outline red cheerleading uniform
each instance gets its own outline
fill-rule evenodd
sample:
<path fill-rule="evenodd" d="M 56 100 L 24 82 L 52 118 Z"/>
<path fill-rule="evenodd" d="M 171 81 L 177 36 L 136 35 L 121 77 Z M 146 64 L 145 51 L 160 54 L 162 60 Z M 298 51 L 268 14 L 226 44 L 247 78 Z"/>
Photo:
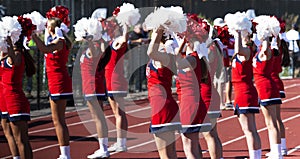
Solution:
<path fill-rule="evenodd" d="M 91 100 L 95 98 L 96 97 L 100 100 L 104 100 L 106 95 L 105 94 L 106 91 L 105 86 L 105 73 L 103 68 L 103 70 L 99 70 L 98 65 L 100 58 L 100 53 L 97 57 L 97 55 L 93 55 L 93 57 L 89 57 L 85 50 L 81 55 L 80 62 L 81 71 L 82 83 L 82 90 L 86 100 Z"/>
<path fill-rule="evenodd" d="M 30 105 L 23 91 L 22 85 L 22 81 L 25 69 L 25 63 L 23 55 L 22 56 L 22 60 L 21 64 L 17 66 L 9 64 L 7 58 L 3 59 L 4 66 L 2 69 L 2 77 L 3 95 L 5 95 L 6 108 L 8 113 L 8 119 L 11 121 L 29 121 L 30 119 Z"/>
<path fill-rule="evenodd" d="M 273 69 L 271 75 L 272 80 L 275 82 L 278 89 L 280 93 L 280 97 L 283 98 L 285 98 L 284 85 L 282 81 L 279 76 L 279 75 L 282 71 L 281 63 L 282 61 L 282 53 L 281 49 L 282 49 L 280 46 L 279 54 L 278 56 L 274 56 L 273 59 Z"/>
<path fill-rule="evenodd" d="M 127 96 L 128 84 L 128 83 L 125 77 L 124 76 L 124 56 L 126 52 L 127 48 L 127 43 L 122 44 L 121 48 L 117 50 L 115 50 L 112 46 L 113 42 L 112 42 L 110 48 L 111 46 L 111 55 L 110 59 L 108 63 L 105 67 L 105 74 L 107 90 L 108 96 L 119 96 L 123 97 Z"/>
<path fill-rule="evenodd" d="M 234 110 L 235 108 L 234 114 L 236 115 L 250 113 L 259 113 L 259 107 L 257 90 L 255 88 L 253 84 L 252 77 L 253 79 L 253 72 L 252 61 L 254 54 L 252 50 L 251 49 L 251 54 L 249 58 L 249 60 L 241 60 L 241 58 L 238 54 L 233 58 L 232 65 L 232 81 L 234 89 L 235 98 L 234 103 Z"/>
<path fill-rule="evenodd" d="M 259 58 L 259 51 L 254 58 L 253 61 L 253 70 L 255 82 L 260 101 L 259 101 L 262 106 L 266 106 L 276 104 L 280 104 L 282 103 L 280 97 L 279 91 L 277 87 L 275 82 L 272 80 L 271 75 L 273 68 L 273 58 L 274 56 L 272 55 L 271 59 L 265 61 L 261 61 Z"/>
<path fill-rule="evenodd" d="M 195 58 L 197 62 L 197 63 L 196 67 L 192 70 L 187 71 L 181 70 L 183 69 L 178 70 L 178 74 L 176 80 L 177 93 L 178 95 L 180 112 L 180 116 L 182 127 L 182 132 L 185 133 L 191 133 L 198 132 L 202 131 L 207 124 L 203 124 L 204 118 L 206 117 L 207 111 L 207 107 L 204 107 L 206 106 L 200 104 L 201 102 L 201 97 L 200 92 L 201 88 L 200 84 L 201 78 L 201 64 L 197 52 L 194 52 L 186 56 L 191 56 Z"/>
<path fill-rule="evenodd" d="M 150 133 L 156 133 L 163 132 L 175 130 L 181 130 L 181 125 L 178 111 L 179 111 L 178 105 L 172 96 L 172 92 L 171 88 L 172 84 L 172 77 L 174 73 L 167 67 L 156 68 L 153 63 L 151 59 L 146 68 L 146 75 L 148 82 L 148 97 L 150 102 L 151 110 L 151 118 Z"/>
<path fill-rule="evenodd" d="M 72 88 L 72 82 L 71 78 L 68 73 L 66 65 L 68 60 L 68 56 L 70 51 L 67 48 L 66 43 L 64 39 L 60 39 L 63 40 L 63 49 L 59 51 L 56 51 L 45 54 L 46 66 L 46 72 L 48 80 L 48 85 L 50 96 L 52 100 L 67 99 L 69 99 L 73 97 Z M 50 36 L 48 41 L 51 42 L 52 41 L 51 36 Z M 55 37 L 53 40 L 56 39 Z"/>
<path fill-rule="evenodd" d="M 4 91 L 3 85 L 2 78 L 4 63 L 3 61 L 0 61 L 0 102 L 1 100 L 0 105 L 0 118 L 8 118 L 8 114 L 6 106 L 6 100 L 3 98 L 4 96 L 3 90 Z"/>

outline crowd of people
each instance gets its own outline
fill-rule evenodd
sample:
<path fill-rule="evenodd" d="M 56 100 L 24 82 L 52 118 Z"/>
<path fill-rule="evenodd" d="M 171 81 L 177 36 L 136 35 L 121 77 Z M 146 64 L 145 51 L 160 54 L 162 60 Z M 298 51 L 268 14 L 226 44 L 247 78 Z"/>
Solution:
<path fill-rule="evenodd" d="M 81 48 L 79 52 L 82 87 L 82 93 L 95 123 L 100 148 L 86 158 L 108 158 L 111 151 L 122 152 L 127 151 L 127 135 L 128 123 L 126 115 L 124 98 L 128 91 L 128 82 L 124 75 L 124 58 L 129 46 L 133 48 L 139 45 L 147 45 L 147 54 L 150 59 L 147 65 L 142 67 L 147 81 L 148 98 L 151 108 L 151 121 L 149 132 L 153 134 L 160 158 L 177 158 L 175 132 L 180 132 L 185 154 L 188 159 L 202 159 L 202 154 L 198 133 L 202 133 L 207 143 L 210 156 L 214 159 L 223 159 L 222 144 L 218 136 L 217 125 L 217 120 L 222 117 L 220 109 L 233 109 L 238 119 L 246 138 L 250 159 L 258 159 L 262 157 L 261 150 L 261 141 L 257 131 L 255 114 L 262 111 L 268 131 L 270 151 L 267 155 L 271 159 L 280 159 L 287 154 L 285 135 L 285 129 L 280 116 L 280 110 L 281 98 L 285 97 L 283 83 L 279 76 L 283 66 L 289 66 L 289 49 L 291 45 L 285 36 L 285 21 L 272 15 L 256 16 L 253 9 L 246 12 L 229 13 L 223 18 L 217 18 L 212 25 L 206 19 L 200 18 L 195 14 L 184 13 L 181 7 L 157 8 L 145 18 L 143 23 L 137 23 L 141 17 L 139 10 L 129 3 L 125 3 L 115 9 L 111 18 L 106 17 L 106 9 L 96 10 L 90 18 L 82 18 L 74 25 L 76 41 L 81 42 Z M 22 89 L 22 82 L 24 71 L 29 78 L 35 73 L 34 62 L 28 50 L 27 43 L 31 39 L 35 42 L 36 46 L 45 56 L 49 95 L 52 118 L 60 150 L 60 155 L 57 159 L 71 159 L 70 149 L 69 134 L 65 120 L 66 102 L 73 97 L 72 82 L 66 66 L 72 43 L 67 34 L 70 26 L 69 9 L 63 6 L 55 6 L 46 13 L 47 20 L 39 14 L 34 13 L 15 17 L 4 16 L 0 23 L 0 38 L 1 63 L 0 72 L 1 124 L 13 158 L 32 159 L 33 155 L 28 136 L 28 121 L 30 121 L 30 105 Z M 117 142 L 108 147 L 108 129 L 103 109 L 103 102 L 107 98 L 116 119 Z M 177 99 L 171 89 L 175 78 Z M 139 77 L 131 80 L 135 83 L 142 82 L 143 78 Z M 44 41 L 38 36 L 45 30 Z M 224 82 L 226 88 L 225 101 L 223 95 L 223 90 Z M 152 34 L 150 40 L 144 30 Z M 137 85 L 135 89 L 142 90 L 141 85 Z M 232 89 L 234 93 L 234 100 L 231 99 Z M 297 47 L 293 44 L 293 51 L 297 51 Z M 134 27 L 134 31 L 130 33 L 130 27 Z"/>

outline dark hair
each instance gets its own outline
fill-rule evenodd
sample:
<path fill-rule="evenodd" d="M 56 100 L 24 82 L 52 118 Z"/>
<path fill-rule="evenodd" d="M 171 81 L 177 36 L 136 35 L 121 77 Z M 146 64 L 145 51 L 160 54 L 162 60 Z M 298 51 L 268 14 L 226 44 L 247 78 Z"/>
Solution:
<path fill-rule="evenodd" d="M 23 43 L 24 37 L 20 38 L 15 44 L 16 50 L 20 51 L 24 58 L 25 64 L 25 68 L 26 76 L 31 77 L 36 73 L 36 68 L 34 62 L 35 64 L 34 60 L 27 49 L 24 48 Z"/>
<path fill-rule="evenodd" d="M 107 46 L 102 56 L 99 61 L 98 66 L 98 71 L 99 71 L 103 70 L 108 63 L 111 57 L 111 47 L 109 46 Z"/>
<path fill-rule="evenodd" d="M 201 81 L 205 83 L 207 83 L 210 77 L 208 75 L 208 68 L 206 63 L 204 59 L 205 58 L 201 58 L 200 60 L 201 62 L 201 66 L 202 76 Z"/>
<path fill-rule="evenodd" d="M 60 27 L 62 22 L 59 18 L 53 17 L 48 20 L 49 21 L 53 22 L 51 23 L 50 24 L 53 29 L 56 27 Z M 66 41 L 66 45 L 68 50 L 70 50 L 72 47 L 72 43 L 70 39 L 66 33 L 62 31 L 63 33 L 63 35 Z M 52 30 L 53 32 L 55 31 L 53 30 Z"/>
<path fill-rule="evenodd" d="M 290 66 L 290 60 L 288 48 L 287 42 L 285 42 L 282 38 L 281 43 L 281 45 L 282 57 L 283 55 L 282 59 L 281 66 L 285 67 Z"/>

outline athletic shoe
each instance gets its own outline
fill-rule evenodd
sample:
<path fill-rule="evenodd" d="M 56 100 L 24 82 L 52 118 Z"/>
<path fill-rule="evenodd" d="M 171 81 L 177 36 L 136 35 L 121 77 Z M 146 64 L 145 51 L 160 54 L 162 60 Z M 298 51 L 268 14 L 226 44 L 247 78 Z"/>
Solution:
<path fill-rule="evenodd" d="M 112 152 L 113 151 L 119 152 L 123 152 L 127 151 L 127 147 L 125 146 L 121 146 L 117 143 L 115 143 L 109 147 L 108 150 L 108 151 Z"/>
<path fill-rule="evenodd" d="M 287 149 L 282 149 L 281 152 L 282 156 L 287 156 Z"/>
<path fill-rule="evenodd" d="M 111 155 L 110 154 L 108 151 L 104 152 L 100 152 L 100 150 L 96 150 L 93 154 L 87 156 L 87 158 L 91 159 L 100 158 L 107 158 Z"/>
<path fill-rule="evenodd" d="M 56 159 L 68 159 L 67 156 L 64 156 L 60 155 L 59 158 Z"/>
<path fill-rule="evenodd" d="M 281 152 L 282 157 L 283 156 L 287 156 L 287 150 L 286 149 L 282 149 Z M 271 156 L 271 152 L 269 152 L 264 155 L 268 157 Z"/>
<path fill-rule="evenodd" d="M 231 103 L 226 103 L 225 106 L 222 107 L 222 110 L 233 110 L 233 104 Z"/>
<path fill-rule="evenodd" d="M 265 155 L 267 156 L 268 155 L 267 159 L 283 159 L 283 156 L 280 154 L 271 154 L 270 152 Z"/>

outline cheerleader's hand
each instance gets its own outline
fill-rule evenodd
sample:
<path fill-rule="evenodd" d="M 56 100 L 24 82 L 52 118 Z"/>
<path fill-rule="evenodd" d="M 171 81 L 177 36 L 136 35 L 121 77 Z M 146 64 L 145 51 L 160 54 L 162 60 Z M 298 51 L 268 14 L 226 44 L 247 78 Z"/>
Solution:
<path fill-rule="evenodd" d="M 64 38 L 63 34 L 61 29 L 57 27 L 55 27 L 55 33 L 58 38 Z"/>

